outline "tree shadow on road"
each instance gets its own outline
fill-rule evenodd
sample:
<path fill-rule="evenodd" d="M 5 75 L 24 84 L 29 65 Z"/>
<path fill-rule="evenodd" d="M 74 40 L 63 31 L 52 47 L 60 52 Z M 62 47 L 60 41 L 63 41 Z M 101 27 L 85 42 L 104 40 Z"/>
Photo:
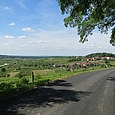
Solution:
<path fill-rule="evenodd" d="M 115 77 L 108 77 L 107 80 L 114 81 L 115 83 Z"/>
<path fill-rule="evenodd" d="M 24 115 L 26 114 L 21 114 L 14 110 L 10 111 L 6 111 L 2 114 L 0 115 Z"/>
<path fill-rule="evenodd" d="M 56 80 L 55 82 L 51 83 L 50 83 L 46 86 L 62 86 L 71 87 L 72 85 L 72 84 L 67 82 L 64 80 Z"/>
<path fill-rule="evenodd" d="M 19 108 L 23 110 L 26 108 L 37 108 L 49 106 L 52 107 L 55 105 L 53 104 L 60 104 L 72 102 L 79 102 L 83 97 L 88 96 L 92 93 L 91 92 L 81 91 L 77 91 L 69 89 L 63 89 L 63 85 L 64 86 L 72 87 L 71 83 L 69 83 L 64 80 L 59 80 L 57 81 L 56 82 L 44 87 L 38 88 L 32 90 L 19 95 L 3 101 L 0 104 L 0 115 L 26 115 L 24 114 L 19 114 L 18 111 Z M 58 86 L 62 87 L 62 89 L 57 89 L 52 87 L 54 86 Z"/>

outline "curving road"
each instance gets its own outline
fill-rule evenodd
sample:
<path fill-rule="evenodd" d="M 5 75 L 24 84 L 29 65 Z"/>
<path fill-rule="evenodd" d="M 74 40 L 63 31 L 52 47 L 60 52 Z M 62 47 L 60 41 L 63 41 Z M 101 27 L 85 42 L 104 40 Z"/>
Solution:
<path fill-rule="evenodd" d="M 59 80 L 52 84 L 50 84 L 41 88 L 30 91 L 0 102 L 0 115 L 115 115 L 115 69 L 106 69 L 108 70 L 103 70 L 95 72 L 92 72 L 75 76 L 73 77 L 62 80 Z"/>

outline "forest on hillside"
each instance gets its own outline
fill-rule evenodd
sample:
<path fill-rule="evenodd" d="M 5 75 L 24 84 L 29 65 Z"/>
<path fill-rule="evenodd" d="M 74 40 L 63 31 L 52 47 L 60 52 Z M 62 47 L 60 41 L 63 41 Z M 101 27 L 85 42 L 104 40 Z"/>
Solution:
<path fill-rule="evenodd" d="M 86 58 L 97 57 L 115 57 L 115 54 L 109 53 L 103 52 L 105 53 L 95 53 L 89 54 L 85 56 Z"/>

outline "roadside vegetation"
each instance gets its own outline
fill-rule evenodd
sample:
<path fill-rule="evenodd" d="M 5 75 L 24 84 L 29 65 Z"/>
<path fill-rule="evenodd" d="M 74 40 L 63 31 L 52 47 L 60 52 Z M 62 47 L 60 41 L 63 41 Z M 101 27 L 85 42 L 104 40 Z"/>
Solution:
<path fill-rule="evenodd" d="M 60 79 L 73 76 L 79 74 L 92 71 L 108 68 L 113 67 L 115 67 L 115 56 L 114 54 L 106 53 L 94 53 L 96 54 L 92 54 L 85 56 L 76 56 L 64 57 L 60 56 L 56 57 L 39 57 L 41 58 L 35 57 L 20 57 L 0 56 L 0 99 L 2 99 L 12 95 L 14 95 L 21 92 L 29 90 L 33 88 L 45 85 L 58 79 Z"/>

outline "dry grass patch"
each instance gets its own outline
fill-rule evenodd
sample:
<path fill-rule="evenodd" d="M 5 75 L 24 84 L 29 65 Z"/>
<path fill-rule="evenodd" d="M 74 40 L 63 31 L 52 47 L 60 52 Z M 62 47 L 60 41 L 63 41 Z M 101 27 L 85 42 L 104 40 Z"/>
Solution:
<path fill-rule="evenodd" d="M 16 76 L 19 72 L 10 72 L 9 75 L 10 73 L 10 77 L 12 77 Z"/>
<path fill-rule="evenodd" d="M 33 70 L 34 74 L 36 75 L 40 74 L 41 75 L 50 74 L 54 74 L 54 70 Z"/>

